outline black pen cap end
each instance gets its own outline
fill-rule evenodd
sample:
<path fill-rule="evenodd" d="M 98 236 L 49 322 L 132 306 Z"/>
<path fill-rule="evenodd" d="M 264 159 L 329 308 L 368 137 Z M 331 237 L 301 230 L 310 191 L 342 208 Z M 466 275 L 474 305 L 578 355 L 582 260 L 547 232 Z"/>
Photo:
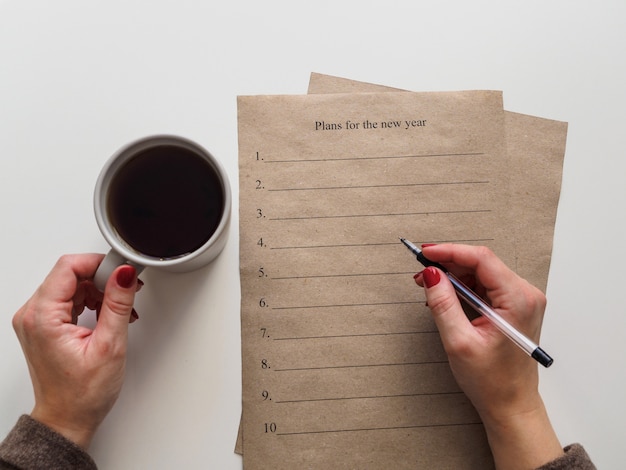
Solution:
<path fill-rule="evenodd" d="M 553 360 L 544 350 L 539 347 L 537 347 L 533 352 L 531 356 L 538 362 L 546 368 L 551 366 L 553 362 Z"/>

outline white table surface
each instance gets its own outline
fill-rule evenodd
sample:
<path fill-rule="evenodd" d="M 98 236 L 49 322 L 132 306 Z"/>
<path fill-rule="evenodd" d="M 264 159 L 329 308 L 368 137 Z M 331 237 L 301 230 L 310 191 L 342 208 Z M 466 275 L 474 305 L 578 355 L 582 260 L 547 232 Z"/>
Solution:
<path fill-rule="evenodd" d="M 238 244 L 238 201 L 236 96 L 247 94 L 305 94 L 311 71 L 414 90 L 503 89 L 506 110 L 569 122 L 567 150 L 548 291 L 549 302 L 542 343 L 556 359 L 553 367 L 541 372 L 541 388 L 562 443 L 583 442 L 599 468 L 614 469 L 625 467 L 623 447 L 626 386 L 626 309 L 623 305 L 626 257 L 626 160 L 624 153 L 626 94 L 626 3 L 620 0 L 588 2 L 574 0 L 510 2 L 467 1 L 252 1 L 130 0 L 109 2 L 0 0 L 0 200 L 2 261 L 0 271 L 0 436 L 4 436 L 20 414 L 31 410 L 33 399 L 27 368 L 10 323 L 12 315 L 32 293 L 62 253 L 108 250 L 92 215 L 92 191 L 101 165 L 118 147 L 137 137 L 160 132 L 182 134 L 204 145 L 224 162 L 234 190 L 233 223 L 227 248 L 215 263 L 199 272 L 176 276 L 147 271 L 142 276 L 146 284 L 136 303 L 140 319 L 131 329 L 127 377 L 121 396 L 95 438 L 91 451 L 101 469 L 241 468 L 241 458 L 232 453 L 241 410 Z"/>

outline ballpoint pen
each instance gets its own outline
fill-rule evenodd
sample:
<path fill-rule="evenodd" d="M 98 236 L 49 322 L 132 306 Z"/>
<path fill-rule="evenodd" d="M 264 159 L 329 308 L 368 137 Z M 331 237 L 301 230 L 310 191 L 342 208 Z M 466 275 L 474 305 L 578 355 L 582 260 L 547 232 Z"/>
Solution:
<path fill-rule="evenodd" d="M 458 296 L 477 312 L 483 315 L 490 321 L 506 336 L 530 356 L 542 365 L 547 368 L 553 363 L 553 359 L 540 347 L 530 339 L 516 329 L 501 316 L 489 305 L 474 292 L 451 273 L 442 265 L 432 261 L 425 257 L 420 249 L 410 242 L 403 238 L 400 238 L 401 242 L 414 254 L 419 262 L 425 267 L 434 267 L 438 268 L 444 272 L 454 287 Z"/>

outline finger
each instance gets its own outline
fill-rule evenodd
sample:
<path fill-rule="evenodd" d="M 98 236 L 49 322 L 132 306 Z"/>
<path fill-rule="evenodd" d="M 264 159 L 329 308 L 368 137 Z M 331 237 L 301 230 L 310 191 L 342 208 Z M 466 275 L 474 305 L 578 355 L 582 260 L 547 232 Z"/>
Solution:
<path fill-rule="evenodd" d="M 133 308 L 131 312 L 131 317 L 130 315 L 129 323 L 133 323 L 139 319 L 139 317 L 137 311 Z"/>
<path fill-rule="evenodd" d="M 99 340 L 107 342 L 109 344 L 125 344 L 128 330 L 128 325 L 131 320 L 135 295 L 137 287 L 137 274 L 135 268 L 129 265 L 124 265 L 115 269 L 106 284 L 101 308 L 99 313 L 98 322 L 94 332 L 97 336 Z"/>
<path fill-rule="evenodd" d="M 139 319 L 139 316 L 136 310 L 133 308 L 131 311 L 131 315 L 129 319 L 129 323 L 133 323 Z M 98 321 L 100 313 L 101 306 L 102 308 L 102 303 L 100 302 L 97 306 L 95 310 L 96 310 L 96 318 Z"/>
<path fill-rule="evenodd" d="M 438 262 L 450 267 L 450 270 L 461 276 L 464 274 L 470 273 L 474 275 L 485 289 L 490 290 L 497 289 L 503 286 L 509 285 L 513 282 L 518 280 L 518 276 L 512 271 L 487 247 L 455 244 L 442 244 L 440 245 L 432 245 L 423 247 L 424 256 L 433 261 Z"/>
<path fill-rule="evenodd" d="M 79 281 L 73 300 L 73 309 L 79 316 L 83 311 L 84 309 L 95 310 L 99 303 L 101 303 L 104 294 L 96 288 L 91 280 Z"/>
<path fill-rule="evenodd" d="M 92 277 L 104 255 L 98 254 L 78 254 L 76 255 L 64 255 L 60 257 L 37 290 L 21 309 L 14 316 L 14 326 L 17 330 L 25 319 L 36 321 L 44 312 L 48 319 L 54 318 L 66 323 L 75 322 L 84 305 L 79 293 L 76 306 L 72 300 L 77 293 L 83 280 Z"/>
<path fill-rule="evenodd" d="M 425 246 L 423 250 L 425 257 L 449 266 L 451 271 L 456 273 L 459 268 L 461 272 L 473 273 L 479 283 L 475 287 L 475 291 L 497 309 L 515 325 L 531 337 L 538 337 L 546 303 L 544 294 L 510 269 L 489 249 L 484 247 L 450 244 L 443 244 L 434 246 Z"/>
<path fill-rule="evenodd" d="M 104 256 L 101 254 L 79 254 L 75 255 L 62 255 L 45 279 L 37 292 L 48 300 L 64 302 L 72 300 L 76 292 L 79 283 L 83 280 L 92 278 Z"/>
<path fill-rule="evenodd" d="M 473 344 L 476 332 L 464 312 L 454 289 L 448 278 L 438 268 L 428 267 L 421 274 L 421 279 L 425 289 L 427 302 L 441 336 L 444 347 L 448 353 L 465 349 L 464 345 Z"/>
<path fill-rule="evenodd" d="M 97 310 L 101 305 L 103 297 L 103 293 L 98 289 L 95 286 L 91 281 L 80 284 L 83 289 L 84 303 L 87 308 L 91 310 Z"/>

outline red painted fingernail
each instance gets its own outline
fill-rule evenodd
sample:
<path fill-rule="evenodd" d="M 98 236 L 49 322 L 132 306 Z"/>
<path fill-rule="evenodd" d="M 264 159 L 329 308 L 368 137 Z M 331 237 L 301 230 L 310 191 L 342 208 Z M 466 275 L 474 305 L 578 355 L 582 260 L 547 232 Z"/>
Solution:
<path fill-rule="evenodd" d="M 140 318 L 139 317 L 138 314 L 134 308 L 133 308 L 131 312 L 131 317 L 136 320 Z"/>
<path fill-rule="evenodd" d="M 119 286 L 123 288 L 130 288 L 134 284 L 136 276 L 136 270 L 133 266 L 125 265 L 119 269 L 117 275 L 116 280 Z"/>
<path fill-rule="evenodd" d="M 413 276 L 414 279 L 417 283 L 417 280 L 423 272 L 423 270 L 417 273 Z"/>
<path fill-rule="evenodd" d="M 436 246 L 438 244 L 434 243 L 424 243 L 420 246 L 423 248 L 432 246 Z"/>
<path fill-rule="evenodd" d="M 440 280 L 440 275 L 439 271 L 435 268 L 431 267 L 427 267 L 423 272 L 423 276 L 424 282 L 427 288 L 430 288 L 438 284 Z"/>

